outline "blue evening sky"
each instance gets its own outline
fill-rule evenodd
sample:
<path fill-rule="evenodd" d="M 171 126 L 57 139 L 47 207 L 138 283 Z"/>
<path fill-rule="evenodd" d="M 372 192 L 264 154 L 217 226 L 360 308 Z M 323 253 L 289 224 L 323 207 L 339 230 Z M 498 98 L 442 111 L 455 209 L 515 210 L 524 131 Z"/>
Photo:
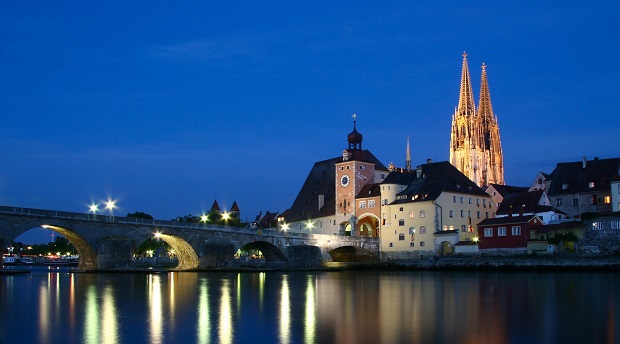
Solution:
<path fill-rule="evenodd" d="M 404 167 L 406 138 L 410 136 L 413 166 L 431 158 L 435 161 L 448 161 L 451 117 L 458 102 L 462 57 L 466 50 L 477 104 L 482 62 L 486 63 L 493 108 L 499 120 L 507 184 L 529 186 L 539 171 L 550 173 L 558 162 L 620 156 L 618 145 L 620 82 L 620 45 L 619 2 L 611 1 L 504 1 L 468 2 L 361 1 L 263 2 L 252 1 L 198 2 L 144 1 L 3 1 L 0 5 L 0 160 L 0 205 L 86 212 L 88 204 L 110 198 L 118 200 L 117 215 L 141 210 L 161 220 L 207 211 L 215 198 L 225 210 L 237 201 L 243 219 L 251 220 L 261 211 L 283 211 L 291 205 L 314 162 L 341 155 L 352 127 L 352 113 L 358 114 L 357 128 L 364 136 L 363 146 L 385 163 Z"/>

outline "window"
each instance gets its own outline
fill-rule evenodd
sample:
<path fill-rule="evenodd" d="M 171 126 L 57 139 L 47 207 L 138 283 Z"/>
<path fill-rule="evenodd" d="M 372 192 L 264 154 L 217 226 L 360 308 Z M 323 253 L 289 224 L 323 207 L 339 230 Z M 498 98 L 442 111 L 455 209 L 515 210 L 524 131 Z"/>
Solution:
<path fill-rule="evenodd" d="M 479 206 L 480 204 L 480 199 L 476 199 L 476 205 Z"/>
<path fill-rule="evenodd" d="M 568 189 L 568 185 L 569 184 L 566 183 L 562 184 L 562 189 L 564 189 L 564 190 Z"/>
<path fill-rule="evenodd" d="M 409 218 L 412 219 L 414 218 L 414 211 L 410 211 L 409 214 Z"/>
<path fill-rule="evenodd" d="M 449 217 L 452 218 L 453 218 L 453 210 L 450 210 L 449 213 Z"/>
<path fill-rule="evenodd" d="M 456 203 L 456 196 L 453 196 L 453 202 Z M 619 191 L 620 193 L 620 190 Z"/>
<path fill-rule="evenodd" d="M 370 208 L 374 208 L 375 206 L 375 200 L 369 200 L 368 203 L 368 207 Z"/>
<path fill-rule="evenodd" d="M 366 201 L 360 201 L 359 204 L 359 208 L 366 208 Z"/>
<path fill-rule="evenodd" d="M 483 199 L 483 206 L 486 207 L 486 199 Z"/>
<path fill-rule="evenodd" d="M 589 182 L 588 187 L 590 188 L 594 188 L 595 186 L 595 182 Z"/>
<path fill-rule="evenodd" d="M 468 218 L 471 218 L 471 211 L 468 210 Z"/>
<path fill-rule="evenodd" d="M 480 219 L 480 211 L 477 211 L 477 219 Z"/>
<path fill-rule="evenodd" d="M 362 165 L 360 165 L 360 169 L 363 170 L 367 169 L 366 168 L 366 166 Z"/>
<path fill-rule="evenodd" d="M 607 204 L 611 203 L 611 197 L 609 195 L 605 195 L 607 196 L 604 196 L 604 203 Z"/>
<path fill-rule="evenodd" d="M 572 201 L 572 205 L 574 206 L 578 206 L 579 202 L 580 201 L 576 198 L 573 198 Z"/>
<path fill-rule="evenodd" d="M 460 199 L 460 203 L 463 203 L 463 198 L 461 195 Z"/>
<path fill-rule="evenodd" d="M 415 243 L 414 242 L 410 242 L 410 247 L 414 247 L 415 245 Z"/>
<path fill-rule="evenodd" d="M 593 222 L 592 227 L 593 230 L 602 230 L 603 228 L 603 222 Z"/>
<path fill-rule="evenodd" d="M 484 228 L 484 236 L 487 237 L 492 237 L 493 235 L 493 229 L 491 228 Z"/>
<path fill-rule="evenodd" d="M 400 241 L 404 241 L 405 237 L 406 236 L 402 233 L 401 232 L 398 236 L 398 240 Z"/>
<path fill-rule="evenodd" d="M 351 166 L 346 166 L 346 167 L 349 171 L 351 168 Z"/>
<path fill-rule="evenodd" d="M 598 201 L 598 199 L 597 194 L 593 194 L 591 200 L 591 204 L 593 205 L 597 205 Z"/>
<path fill-rule="evenodd" d="M 521 227 L 519 226 L 512 226 L 512 235 L 521 235 Z"/>
<path fill-rule="evenodd" d="M 460 213 L 460 215 L 463 219 L 464 215 L 464 210 L 461 210 Z"/>
<path fill-rule="evenodd" d="M 425 212 L 426 211 L 422 210 L 420 212 L 420 218 L 424 218 L 425 216 Z"/>
<path fill-rule="evenodd" d="M 387 205 L 388 204 L 388 200 L 387 199 L 383 199 L 382 201 L 382 205 Z"/>
<path fill-rule="evenodd" d="M 393 243 L 389 243 L 389 247 L 393 247 Z"/>
<path fill-rule="evenodd" d="M 562 204 L 562 199 L 558 198 L 557 200 L 556 198 L 556 206 L 561 206 Z"/>
<path fill-rule="evenodd" d="M 472 199 L 471 196 L 468 200 L 468 204 L 472 204 Z"/>
<path fill-rule="evenodd" d="M 465 225 L 461 225 L 461 232 L 466 232 L 467 230 L 467 226 Z"/>
<path fill-rule="evenodd" d="M 344 169 L 343 165 L 342 167 L 341 165 L 339 168 L 340 171 L 343 171 Z"/>
<path fill-rule="evenodd" d="M 425 246 L 425 242 L 423 241 L 421 241 L 420 244 L 421 247 L 424 247 Z"/>
<path fill-rule="evenodd" d="M 506 227 L 499 227 L 498 230 L 498 236 L 506 236 Z"/>
<path fill-rule="evenodd" d="M 422 234 L 426 234 L 426 228 L 425 226 L 421 226 L 419 231 L 421 235 Z"/>
<path fill-rule="evenodd" d="M 415 227 L 409 227 L 409 234 L 415 234 Z"/>
<path fill-rule="evenodd" d="M 620 229 L 620 221 L 611 221 L 610 224 L 611 229 Z"/>
<path fill-rule="evenodd" d="M 399 219 L 399 226 L 404 226 L 404 219 Z"/>
<path fill-rule="evenodd" d="M 402 212 L 404 209 L 403 207 L 400 207 L 399 210 L 400 211 Z"/>

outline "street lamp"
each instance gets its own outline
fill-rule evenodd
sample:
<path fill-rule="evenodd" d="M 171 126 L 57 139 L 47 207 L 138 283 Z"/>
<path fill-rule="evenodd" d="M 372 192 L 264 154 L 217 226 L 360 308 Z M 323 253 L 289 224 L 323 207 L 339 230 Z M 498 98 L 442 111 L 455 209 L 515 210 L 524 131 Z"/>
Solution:
<path fill-rule="evenodd" d="M 116 207 L 115 201 L 109 199 L 105 204 L 106 206 L 106 210 L 107 208 L 109 212 L 112 220 L 113 222 L 113 211 Z"/>
<path fill-rule="evenodd" d="M 93 213 L 93 219 L 95 219 L 96 214 L 99 210 L 98 208 L 98 204 L 92 203 L 89 207 L 89 211 Z"/>

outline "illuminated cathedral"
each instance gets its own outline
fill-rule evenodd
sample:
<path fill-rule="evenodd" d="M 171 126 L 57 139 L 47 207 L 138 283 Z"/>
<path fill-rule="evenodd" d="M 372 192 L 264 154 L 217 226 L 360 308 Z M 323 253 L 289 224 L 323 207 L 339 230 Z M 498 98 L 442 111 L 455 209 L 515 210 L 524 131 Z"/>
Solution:
<path fill-rule="evenodd" d="M 497 118 L 493 112 L 486 73 L 486 67 L 483 62 L 482 69 L 479 106 L 476 108 L 473 94 L 466 53 L 464 53 L 463 58 L 459 102 L 452 119 L 452 125 L 450 147 L 450 163 L 479 186 L 484 188 L 491 184 L 505 184 L 504 175 L 503 159 Z"/>

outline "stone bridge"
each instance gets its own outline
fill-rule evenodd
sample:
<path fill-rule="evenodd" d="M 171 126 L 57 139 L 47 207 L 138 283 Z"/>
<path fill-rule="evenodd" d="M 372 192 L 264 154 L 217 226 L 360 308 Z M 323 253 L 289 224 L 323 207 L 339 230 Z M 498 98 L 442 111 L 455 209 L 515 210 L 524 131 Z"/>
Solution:
<path fill-rule="evenodd" d="M 170 245 L 178 260 L 177 270 L 189 270 L 229 265 L 233 263 L 235 251 L 250 243 L 263 253 L 268 267 L 301 267 L 318 266 L 321 261 L 348 262 L 365 262 L 379 260 L 379 240 L 375 238 L 365 238 L 312 234 L 291 233 L 274 229 L 259 230 L 219 225 L 122 217 L 4 206 L 0 206 L 0 247 L 6 247 L 24 232 L 37 227 L 47 228 L 57 232 L 69 240 L 79 253 L 78 270 L 129 269 L 133 267 L 135 262 L 134 253 L 138 246 L 148 239 L 156 236 Z"/>

